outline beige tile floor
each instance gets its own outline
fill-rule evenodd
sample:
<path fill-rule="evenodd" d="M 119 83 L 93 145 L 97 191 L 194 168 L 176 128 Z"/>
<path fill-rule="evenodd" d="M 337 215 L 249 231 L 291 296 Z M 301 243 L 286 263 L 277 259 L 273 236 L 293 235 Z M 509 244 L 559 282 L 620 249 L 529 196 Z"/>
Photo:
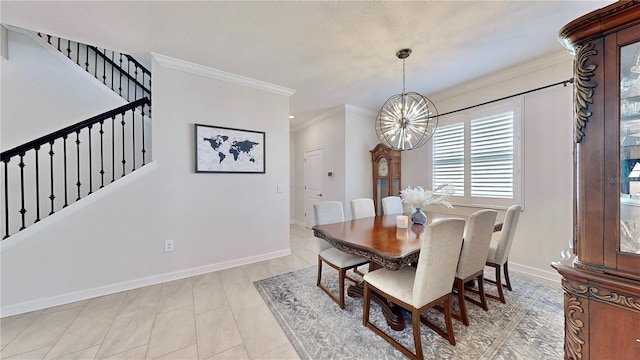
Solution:
<path fill-rule="evenodd" d="M 291 225 L 291 243 L 292 255 L 248 265 L 132 290 L 1 319 L 0 343 L 0 359 L 188 359 L 298 359 L 298 356 L 252 283 L 257 280 L 316 265 L 317 255 L 311 230 L 295 225 Z"/>

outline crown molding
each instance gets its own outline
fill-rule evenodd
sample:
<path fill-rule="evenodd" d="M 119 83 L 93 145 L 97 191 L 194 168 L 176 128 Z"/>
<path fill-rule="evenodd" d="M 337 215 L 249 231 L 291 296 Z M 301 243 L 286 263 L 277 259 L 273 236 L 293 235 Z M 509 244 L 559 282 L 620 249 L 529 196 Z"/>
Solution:
<path fill-rule="evenodd" d="M 354 105 L 348 104 L 344 104 L 345 111 L 352 113 L 368 116 L 374 117 L 374 119 L 377 115 L 377 112 L 369 109 Z"/>
<path fill-rule="evenodd" d="M 200 76 L 211 78 L 255 89 L 289 97 L 295 93 L 295 90 L 269 83 L 234 74 L 178 59 L 156 53 L 152 53 L 152 59 L 156 61 L 159 65 L 176 70 L 185 72 Z"/>

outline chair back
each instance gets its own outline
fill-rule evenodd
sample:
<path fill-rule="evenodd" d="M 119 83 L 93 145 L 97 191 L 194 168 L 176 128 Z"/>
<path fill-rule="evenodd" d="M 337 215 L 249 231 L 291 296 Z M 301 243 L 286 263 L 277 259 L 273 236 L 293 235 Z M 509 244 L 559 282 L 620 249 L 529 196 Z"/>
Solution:
<path fill-rule="evenodd" d="M 313 205 L 314 219 L 316 225 L 321 225 L 340 222 L 344 222 L 344 213 L 342 203 L 338 201 L 323 201 Z M 316 237 L 316 242 L 318 253 L 332 246 L 329 243 L 322 239 Z"/>
<path fill-rule="evenodd" d="M 509 207 L 504 218 L 502 230 L 497 236 L 499 240 L 496 248 L 495 259 L 495 263 L 502 265 L 507 261 L 514 238 L 521 211 L 521 205 L 516 204 Z"/>
<path fill-rule="evenodd" d="M 358 219 L 368 217 L 376 217 L 375 211 L 375 207 L 372 199 L 368 198 L 360 198 L 351 200 L 350 204 L 351 208 L 351 219 Z"/>
<path fill-rule="evenodd" d="M 456 276 L 461 279 L 465 279 L 470 276 L 484 269 L 492 238 L 493 231 L 497 215 L 497 211 L 493 210 L 480 210 L 471 215 L 466 224 L 463 237 L 463 243 L 457 268 Z"/>
<path fill-rule="evenodd" d="M 398 196 L 388 196 L 381 199 L 383 211 L 383 215 L 401 214 L 405 212 L 403 207 L 401 198 Z"/>
<path fill-rule="evenodd" d="M 438 298 L 451 293 L 455 277 L 457 265 L 462 245 L 465 220 L 461 219 L 444 219 L 428 225 L 425 230 L 415 277 L 412 296 L 414 307 L 419 308 Z"/>

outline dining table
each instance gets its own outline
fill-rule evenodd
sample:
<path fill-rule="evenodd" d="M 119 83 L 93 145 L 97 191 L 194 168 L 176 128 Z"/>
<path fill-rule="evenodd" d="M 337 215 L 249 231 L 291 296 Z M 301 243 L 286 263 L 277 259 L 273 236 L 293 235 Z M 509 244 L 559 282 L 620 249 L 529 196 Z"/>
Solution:
<path fill-rule="evenodd" d="M 426 226 L 443 219 L 458 218 L 467 220 L 468 216 L 462 215 L 441 213 L 426 211 L 427 221 L 424 225 L 416 224 L 409 224 L 406 228 L 398 227 L 397 215 L 382 215 L 341 222 L 313 226 L 314 236 L 323 239 L 339 250 L 362 257 L 371 261 L 369 271 L 379 268 L 385 268 L 393 271 L 417 263 L 420 253 L 421 245 L 424 238 Z M 381 306 L 388 325 L 395 330 L 404 330 L 404 322 L 400 307 L 389 303 L 383 298 L 373 293 L 372 300 Z M 364 285 L 360 284 L 349 286 L 347 293 L 352 297 L 362 297 Z M 494 232 L 502 229 L 502 221 L 498 219 L 494 227 Z"/>

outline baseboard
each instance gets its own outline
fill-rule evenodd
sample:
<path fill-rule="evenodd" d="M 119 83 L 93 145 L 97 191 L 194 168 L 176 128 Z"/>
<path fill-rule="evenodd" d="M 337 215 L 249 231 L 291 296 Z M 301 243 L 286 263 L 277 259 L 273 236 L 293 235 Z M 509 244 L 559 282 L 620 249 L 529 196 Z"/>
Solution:
<path fill-rule="evenodd" d="M 25 302 L 13 305 L 4 306 L 0 307 L 0 317 L 3 318 L 9 316 L 20 314 L 66 304 L 121 292 L 143 287 L 181 279 L 240 266 L 291 255 L 291 250 L 288 249 L 279 251 L 238 259 L 178 271 L 169 273 L 151 276 L 89 289 L 79 291 Z"/>
<path fill-rule="evenodd" d="M 557 272 L 551 271 L 547 271 L 516 263 L 509 261 L 508 266 L 509 272 L 513 271 L 522 273 L 553 282 L 559 284 L 560 284 L 561 280 L 561 276 Z"/>

